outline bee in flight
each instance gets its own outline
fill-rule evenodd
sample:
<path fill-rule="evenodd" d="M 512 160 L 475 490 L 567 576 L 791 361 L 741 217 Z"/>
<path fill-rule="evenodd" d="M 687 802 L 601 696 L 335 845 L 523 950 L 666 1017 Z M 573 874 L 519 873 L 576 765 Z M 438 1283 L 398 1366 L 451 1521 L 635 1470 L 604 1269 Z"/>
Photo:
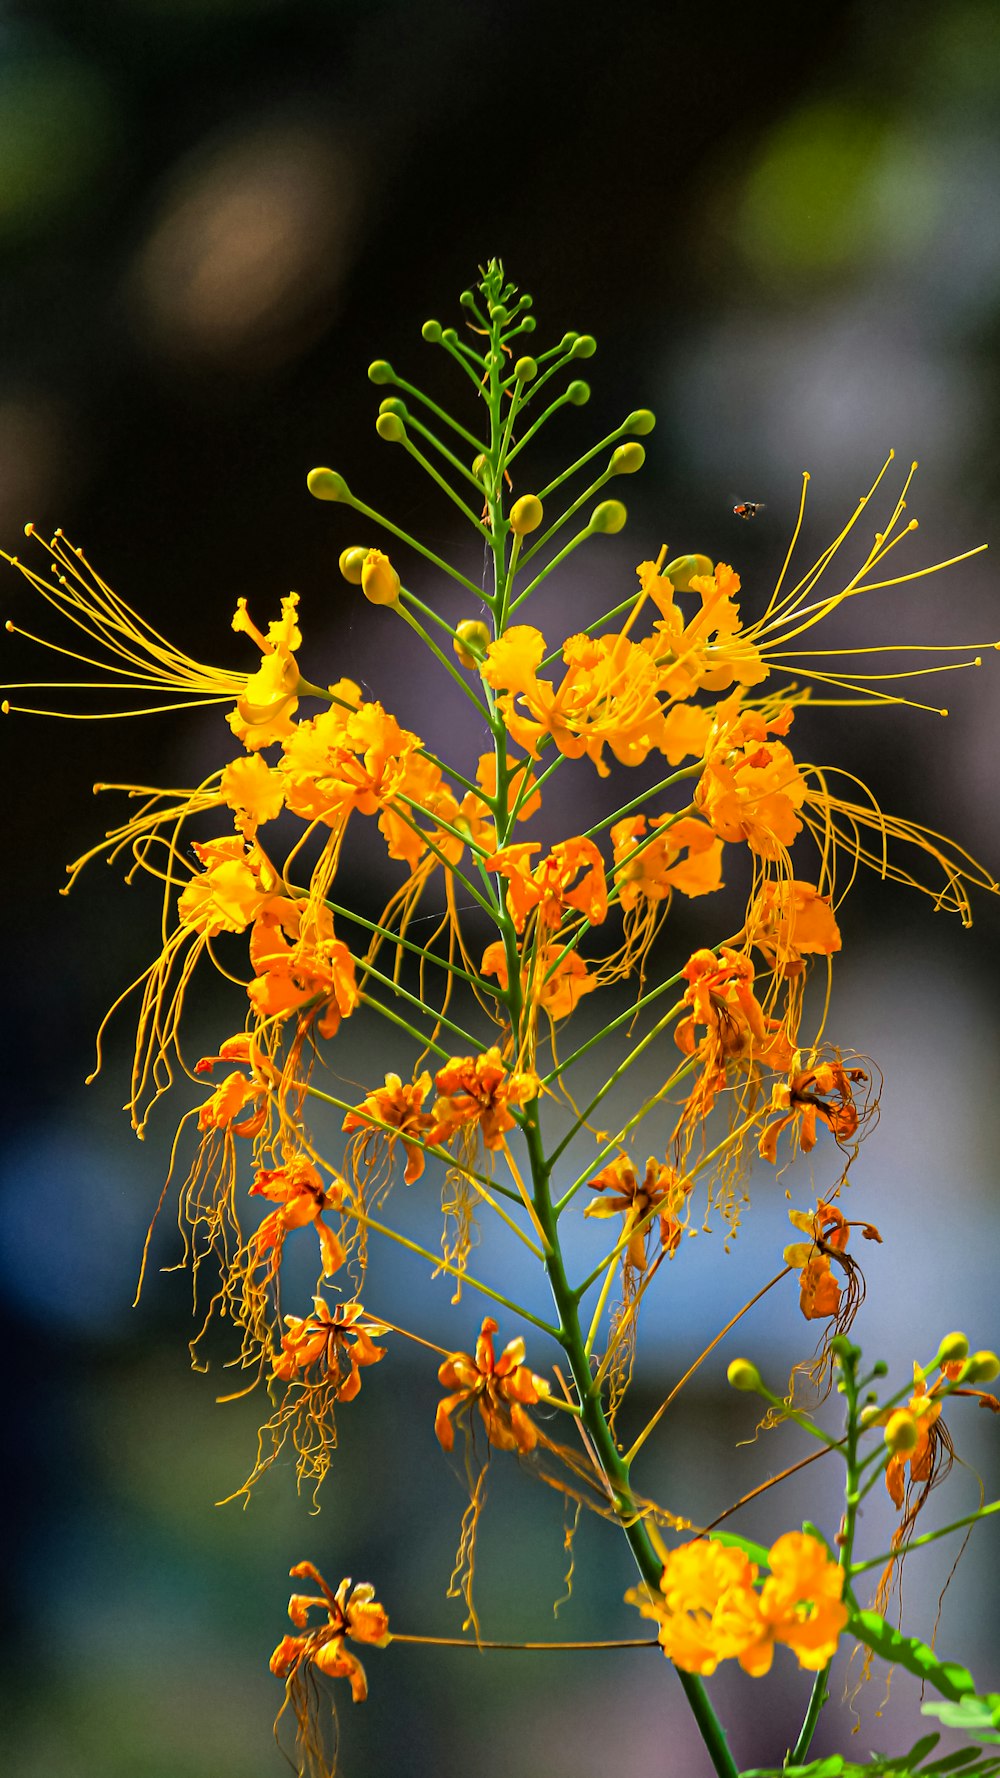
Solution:
<path fill-rule="evenodd" d="M 754 518 L 764 507 L 764 502 L 738 502 L 733 509 L 734 515 L 746 520 Z"/>

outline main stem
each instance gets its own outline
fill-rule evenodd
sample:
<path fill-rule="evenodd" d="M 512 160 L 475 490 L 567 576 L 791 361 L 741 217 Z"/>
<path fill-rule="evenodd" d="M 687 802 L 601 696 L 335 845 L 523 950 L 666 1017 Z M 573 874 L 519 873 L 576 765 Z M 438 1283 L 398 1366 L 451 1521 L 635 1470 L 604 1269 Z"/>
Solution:
<path fill-rule="evenodd" d="M 545 1238 L 545 1267 L 559 1319 L 558 1339 L 568 1362 L 580 1403 L 582 1421 L 602 1471 L 615 1510 L 643 1581 L 657 1590 L 663 1567 L 645 1528 L 631 1490 L 628 1467 L 619 1452 L 603 1410 L 600 1387 L 592 1373 L 578 1314 L 578 1299 L 567 1278 L 558 1235 L 558 1221 L 549 1187 L 552 1161 L 546 1158 L 540 1130 L 540 1100 L 525 1105 L 522 1122 L 530 1163 L 533 1206 Z M 505 460 L 502 404 L 500 328 L 491 316 L 491 349 L 486 397 L 490 412 L 490 462 L 492 484 L 487 495 L 494 587 L 491 603 L 496 633 L 501 633 L 510 601 L 509 571 L 506 558 L 507 523 L 503 510 Z M 675 1668 L 718 1778 L 739 1778 L 738 1769 L 700 1677 Z M 504 998 L 509 1012 L 515 1056 L 520 1057 L 524 1014 L 517 935 L 505 907 L 505 883 L 498 878 L 498 908 L 507 961 L 508 986 Z M 496 749 L 495 817 L 499 847 L 505 846 L 512 822 L 508 813 L 507 736 L 502 719 L 493 711 L 490 720 Z"/>

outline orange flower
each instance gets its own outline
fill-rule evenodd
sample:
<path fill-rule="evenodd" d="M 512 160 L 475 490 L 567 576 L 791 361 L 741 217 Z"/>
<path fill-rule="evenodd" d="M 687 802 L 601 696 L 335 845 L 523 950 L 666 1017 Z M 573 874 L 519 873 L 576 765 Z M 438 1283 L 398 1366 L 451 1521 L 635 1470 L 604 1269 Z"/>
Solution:
<path fill-rule="evenodd" d="M 330 689 L 339 701 L 315 719 L 299 723 L 284 746 L 280 769 L 285 778 L 287 805 L 308 820 L 319 819 L 334 827 L 343 823 L 354 809 L 365 815 L 375 814 L 399 789 L 410 756 L 420 745 L 418 737 L 406 730 L 377 702 L 361 702 L 360 687 L 345 679 Z"/>
<path fill-rule="evenodd" d="M 463 1352 L 452 1353 L 439 1368 L 438 1377 L 442 1385 L 453 1392 L 440 1401 L 435 1418 L 435 1433 L 442 1447 L 449 1452 L 454 1446 L 453 1414 L 477 1403 L 489 1442 L 499 1449 L 529 1452 L 537 1445 L 538 1431 L 524 1409 L 524 1404 L 533 1405 L 549 1395 L 549 1386 L 544 1379 L 529 1371 L 525 1364 L 525 1342 L 520 1336 L 508 1342 L 499 1358 L 495 1357 L 493 1337 L 499 1330 L 496 1321 L 487 1316 L 483 1321 L 474 1356 Z"/>
<path fill-rule="evenodd" d="M 499 1047 L 493 1046 L 476 1057 L 453 1058 L 436 1072 L 436 1084 L 442 1096 L 434 1105 L 435 1126 L 428 1139 L 434 1144 L 449 1141 L 459 1128 L 474 1123 L 479 1123 L 486 1147 L 494 1151 L 503 1146 L 505 1132 L 514 1127 L 515 1120 L 508 1107 L 527 1103 L 539 1092 L 539 1077 L 528 1071 L 508 1073 L 501 1059 Z"/>
<path fill-rule="evenodd" d="M 843 1255 L 849 1238 L 849 1224 L 835 1205 L 819 1200 L 814 1213 L 791 1210 L 788 1216 L 793 1225 L 811 1236 L 807 1242 L 793 1244 L 786 1248 L 783 1255 L 786 1265 L 800 1268 L 800 1309 L 806 1319 L 824 1319 L 838 1315 L 841 1298 L 840 1286 L 831 1273 L 830 1255 Z"/>
<path fill-rule="evenodd" d="M 741 620 L 735 596 L 740 590 L 740 578 L 727 564 L 718 563 L 713 574 L 692 577 L 686 589 L 700 596 L 701 607 L 687 622 L 674 602 L 674 589 L 669 579 L 658 573 L 656 563 L 644 562 L 637 570 L 643 591 L 652 598 L 661 615 L 644 647 L 656 658 L 664 689 L 672 699 L 689 699 L 697 690 L 724 691 L 736 682 L 745 687 L 760 684 L 770 672 L 756 647 L 741 635 Z"/>
<path fill-rule="evenodd" d="M 267 1115 L 267 1087 L 254 1071 L 249 1079 L 235 1070 L 225 1077 L 199 1109 L 198 1126 L 203 1133 L 213 1130 L 229 1131 L 246 1139 L 254 1139 L 263 1129 Z M 236 1061 L 252 1067 L 262 1059 L 252 1049 L 250 1038 L 244 1032 L 222 1043 L 219 1055 L 202 1057 L 195 1065 L 195 1074 L 208 1073 L 218 1062 Z M 242 1122 L 235 1122 L 245 1111 L 250 1113 Z"/>
<path fill-rule="evenodd" d="M 244 931 L 271 897 L 277 884 L 276 876 L 262 853 L 254 846 L 248 847 L 240 835 L 194 844 L 193 848 L 203 868 L 183 889 L 177 903 L 180 924 L 208 938 L 225 931 L 237 933 Z"/>
<path fill-rule="evenodd" d="M 674 888 L 690 898 L 714 891 L 721 886 L 722 842 L 705 822 L 688 816 L 677 818 L 665 814 L 652 819 L 652 830 L 667 824 L 663 833 L 636 851 L 637 844 L 647 833 L 647 818 L 642 814 L 615 823 L 610 831 L 614 855 L 614 880 L 622 909 L 628 913 L 642 899 L 652 902 L 664 901 Z M 686 848 L 688 857 L 680 856 Z"/>
<path fill-rule="evenodd" d="M 287 1680 L 290 1694 L 301 1667 L 306 1664 L 331 1677 L 346 1677 L 350 1682 L 353 1702 L 364 1701 L 367 1695 L 366 1675 L 360 1661 L 344 1647 L 346 1638 L 384 1648 L 391 1639 L 386 1611 L 374 1598 L 374 1587 L 366 1583 L 353 1587 L 350 1578 L 342 1580 L 335 1595 L 313 1564 L 305 1561 L 290 1568 L 291 1577 L 312 1579 L 321 1590 L 321 1597 L 293 1594 L 288 1607 L 290 1620 L 304 1634 L 283 1637 L 269 1661 L 272 1673 Z M 305 1627 L 311 1610 L 326 1611 L 327 1623 L 310 1630 Z"/>
<path fill-rule="evenodd" d="M 852 1090 L 853 1086 L 867 1081 L 868 1075 L 860 1068 L 845 1069 L 839 1057 L 805 1068 L 801 1066 L 802 1056 L 796 1051 L 787 1080 L 775 1083 L 769 1112 L 778 1114 L 764 1128 L 758 1142 L 759 1154 L 776 1165 L 778 1136 L 789 1126 L 793 1127 L 799 1148 L 806 1153 L 811 1152 L 817 1142 L 817 1120 L 822 1121 L 840 1143 L 848 1142 L 857 1134 L 860 1121 Z"/>
<path fill-rule="evenodd" d="M 358 1106 L 345 1115 L 341 1128 L 346 1132 L 369 1129 L 372 1139 L 387 1136 L 390 1153 L 398 1136 L 402 1137 L 407 1159 L 403 1182 L 410 1185 L 422 1176 L 425 1165 L 424 1150 L 418 1141 L 407 1140 L 407 1136 L 425 1141 L 434 1121 L 433 1116 L 421 1108 L 431 1086 L 431 1075 L 424 1071 L 411 1083 L 403 1084 L 400 1075 L 386 1072 L 384 1087 L 373 1089 Z M 391 1126 L 390 1132 L 379 1127 L 386 1125 Z"/>
<path fill-rule="evenodd" d="M 252 1270 L 263 1263 L 267 1254 L 273 1252 L 267 1275 L 268 1279 L 275 1277 L 280 1265 L 285 1234 L 313 1222 L 319 1239 L 323 1277 L 331 1276 L 344 1262 L 346 1255 L 338 1236 L 323 1222 L 323 1211 L 342 1207 L 344 1188 L 343 1181 L 335 1180 L 328 1189 L 324 1187 L 317 1169 L 304 1155 L 297 1155 L 277 1169 L 259 1169 L 250 1188 L 251 1195 L 262 1195 L 281 1207 L 264 1218 L 249 1241 L 249 1263 Z"/>
<path fill-rule="evenodd" d="M 771 1669 L 774 1645 L 781 1642 L 793 1649 L 801 1669 L 819 1672 L 832 1657 L 849 1614 L 841 1599 L 845 1574 L 818 1539 L 794 1531 L 779 1538 L 769 1549 L 770 1572 L 759 1592 L 754 1585 L 759 1570 L 741 1550 L 706 1539 L 680 1546 L 667 1557 L 658 1592 L 647 1586 L 630 1590 L 625 1597 L 659 1625 L 658 1637 L 666 1655 L 683 1670 L 710 1676 L 721 1660 L 733 1657 L 750 1676 L 761 1676 Z"/>
<path fill-rule="evenodd" d="M 649 1226 L 638 1228 L 652 1210 L 658 1209 L 660 1237 L 664 1253 L 674 1253 L 680 1241 L 683 1226 L 676 1216 L 691 1188 L 690 1183 L 678 1179 L 675 1168 L 649 1157 L 641 1185 L 629 1157 L 621 1153 L 587 1185 L 596 1192 L 613 1194 L 588 1205 L 584 1216 L 607 1217 L 620 1213 L 625 1219 L 625 1233 L 634 1228 L 626 1253 L 626 1263 L 641 1273 L 647 1267 L 646 1246 Z"/>
<path fill-rule="evenodd" d="M 298 594 L 292 593 L 281 601 L 281 618 L 270 624 L 265 638 L 248 616 L 246 599 L 239 599 L 232 623 L 233 630 L 246 632 L 263 652 L 260 668 L 247 679 L 245 691 L 238 697 L 235 710 L 226 718 L 233 732 L 250 752 L 292 735 L 294 730 L 293 717 L 297 708 L 300 675 L 293 652 L 301 646 L 302 638 L 297 621 Z"/>
<path fill-rule="evenodd" d="M 563 947 L 558 943 L 540 947 L 531 976 L 526 968 L 521 969 L 522 988 L 526 998 L 546 1012 L 552 1020 L 561 1020 L 570 1014 L 584 995 L 594 990 L 598 985 L 595 977 L 589 974 L 586 964 L 576 951 L 568 950 L 563 955 Z M 484 952 L 480 968 L 484 976 L 496 975 L 503 990 L 507 989 L 508 977 L 505 946 L 501 941 L 495 941 Z"/>
<path fill-rule="evenodd" d="M 284 784 L 280 773 L 268 766 L 259 752 L 242 757 L 226 765 L 221 774 L 220 788 L 222 799 L 233 811 L 240 831 L 248 841 L 252 840 L 258 826 L 276 818 L 282 809 L 284 800 Z"/>
<path fill-rule="evenodd" d="M 749 958 L 722 945 L 719 955 L 705 949 L 694 952 L 682 972 L 689 984 L 682 1000 L 693 1010 L 676 1028 L 675 1041 L 686 1055 L 699 1053 L 720 1066 L 729 1060 L 774 1068 L 786 1068 L 794 1055 L 781 1022 L 766 1015 L 753 993 L 754 968 Z M 705 1025 L 705 1036 L 698 1042 L 696 1026 Z"/>
<path fill-rule="evenodd" d="M 536 676 L 547 646 L 541 633 L 529 625 L 514 625 L 489 646 L 481 672 L 485 682 L 499 692 L 498 701 L 512 738 L 534 756 L 543 737 L 549 734 L 565 757 L 580 758 L 586 753 L 603 777 L 609 773 L 602 751 L 607 745 L 622 764 L 640 764 L 662 739 L 663 719 L 658 700 L 660 676 L 655 663 L 641 646 L 630 641 L 623 632 L 595 639 L 581 633 L 568 638 L 561 651 L 567 668 L 557 692 L 550 681 Z"/>
<path fill-rule="evenodd" d="M 543 930 L 558 928 L 568 908 L 583 912 L 591 925 L 603 923 L 607 912 L 607 890 L 602 856 L 594 842 L 580 835 L 554 845 L 549 855 L 532 869 L 528 860 L 542 848 L 539 842 L 513 844 L 484 860 L 484 867 L 496 871 L 507 879 L 507 907 L 517 931 L 521 933 L 531 912 L 537 910 L 537 921 Z"/>
<path fill-rule="evenodd" d="M 786 977 L 801 974 L 803 956 L 813 954 L 831 955 L 841 949 L 841 937 L 829 898 L 820 894 L 816 886 L 799 880 L 767 880 L 750 907 L 747 918 L 747 930 L 755 947 L 763 953 L 770 966 Z"/>
<path fill-rule="evenodd" d="M 333 1387 L 336 1399 L 350 1402 L 361 1389 L 360 1369 L 378 1362 L 385 1356 L 385 1348 L 377 1346 L 372 1341 L 388 1331 L 383 1324 L 362 1320 L 364 1309 L 357 1301 L 332 1310 L 320 1294 L 313 1297 L 314 1313 L 304 1319 L 288 1314 L 283 1318 L 288 1331 L 281 1338 L 281 1350 L 272 1363 L 273 1375 L 284 1381 L 299 1380 Z"/>
<path fill-rule="evenodd" d="M 250 958 L 257 978 L 247 989 L 252 1006 L 261 1019 L 283 1019 L 293 1012 L 314 1005 L 319 1015 L 317 1029 L 324 1038 L 334 1036 L 342 1018 L 351 1015 L 360 999 L 349 949 L 334 937 L 332 918 L 327 908 L 312 909 L 308 903 L 274 896 L 255 920 L 250 940 Z"/>
<path fill-rule="evenodd" d="M 778 718 L 768 721 L 757 712 L 739 710 L 740 693 L 735 693 L 716 710 L 715 738 L 693 799 L 717 834 L 728 843 L 745 841 L 752 850 L 768 859 L 781 858 L 803 826 L 797 812 L 806 798 L 807 787 L 787 746 L 768 737 L 787 733 L 794 713 L 787 707 Z"/>
<path fill-rule="evenodd" d="M 914 1392 L 904 1410 L 910 1417 L 916 1429 L 916 1442 L 910 1450 L 894 1452 L 888 1460 L 885 1474 L 886 1488 L 897 1510 L 903 1507 L 907 1483 L 906 1470 L 909 1466 L 910 1481 L 927 1482 L 932 1477 L 940 1433 L 936 1426 L 941 1414 L 941 1403 L 927 1386 L 926 1374 L 918 1364 L 913 1364 Z"/>

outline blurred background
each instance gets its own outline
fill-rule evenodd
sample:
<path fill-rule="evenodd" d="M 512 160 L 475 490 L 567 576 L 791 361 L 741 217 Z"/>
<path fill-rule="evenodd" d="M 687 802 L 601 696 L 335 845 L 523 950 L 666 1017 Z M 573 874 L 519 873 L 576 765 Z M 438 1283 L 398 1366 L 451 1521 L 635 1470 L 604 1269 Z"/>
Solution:
<path fill-rule="evenodd" d="M 16 554 L 25 520 L 66 530 L 119 592 L 194 656 L 238 668 L 254 664 L 228 626 L 237 595 L 266 623 L 289 588 L 300 591 L 310 677 L 354 676 L 434 745 L 479 747 L 387 615 L 364 606 L 335 570 L 343 546 L 385 540 L 304 491 L 313 464 L 332 463 L 363 497 L 479 578 L 477 552 L 412 463 L 377 440 L 367 362 L 383 355 L 448 404 L 465 400 L 448 359 L 419 337 L 426 316 L 461 325 L 457 297 L 493 253 L 534 297 L 540 349 L 572 328 L 597 335 L 590 408 L 559 416 L 531 461 L 536 486 L 642 404 L 659 414 L 624 534 L 588 545 L 536 618 L 554 639 L 628 594 L 635 564 L 666 544 L 735 563 L 749 614 L 763 607 L 786 553 L 804 468 L 813 474 L 800 560 L 805 568 L 835 535 L 889 453 L 922 465 L 908 505 L 921 530 L 903 546 L 913 569 L 996 539 L 1000 485 L 1000 12 L 989 0 L 747 7 L 507 0 L 38 0 L 2 7 L 0 43 L 0 542 Z M 166 1212 L 141 1307 L 129 1309 L 140 1249 L 163 1178 L 173 1119 L 161 1106 L 140 1148 L 120 1111 L 130 1060 L 129 1012 L 112 1025 L 103 1075 L 85 1089 L 98 1020 L 157 944 L 155 898 L 96 862 L 65 901 L 62 872 L 118 815 L 94 780 L 193 785 L 223 757 L 217 713 L 117 725 L 5 720 L 8 1049 L 0 1205 L 7 1383 L 9 1572 L 2 1710 L 5 1769 L 30 1778 L 264 1778 L 284 1769 L 269 1736 L 280 1688 L 267 1671 L 297 1559 L 374 1582 L 398 1629 L 457 1634 L 462 1612 L 444 1596 L 465 1497 L 432 1437 L 437 1381 L 399 1343 L 341 1419 L 342 1447 L 317 1520 L 285 1469 L 267 1478 L 247 1511 L 213 1504 L 240 1484 L 253 1458 L 256 1403 L 214 1406 L 231 1374 L 189 1371 L 190 1292 Z M 854 1169 L 849 1213 L 878 1223 L 885 1245 L 865 1254 L 869 1296 L 856 1332 L 904 1375 L 953 1326 L 995 1346 L 998 917 L 981 896 L 971 932 L 926 899 L 868 879 L 846 904 L 829 1037 L 877 1059 L 886 1076 L 881 1122 Z M 656 1653 L 487 1657 L 398 1646 L 369 1658 L 370 1704 L 340 1707 L 345 1778 L 381 1773 L 701 1778 L 709 1769 L 677 1686 Z M 868 709 L 799 718 L 797 750 L 858 772 L 887 807 L 950 834 L 999 869 L 995 661 L 946 683 L 950 716 Z M 625 1551 L 600 1521 L 580 1526 L 572 1600 L 551 1620 L 566 1569 L 560 1502 L 507 1459 L 494 1461 L 478 1566 L 483 1634 L 503 1637 L 635 1635 Z M 784 1432 L 733 1453 L 755 1416 L 723 1386 L 726 1362 L 746 1349 L 779 1385 L 804 1341 L 792 1283 L 700 1371 L 650 1445 L 639 1486 L 673 1510 L 706 1519 L 804 1448 Z M 637 1429 L 717 1328 L 780 1264 L 788 1203 L 809 1204 L 814 1183 L 761 1169 L 740 1236 L 725 1257 L 721 1232 L 685 1246 L 662 1275 L 628 1417 Z M 961 640 L 976 654 L 1000 634 L 995 556 L 859 602 L 843 632 L 861 642 Z M 996 1519 L 978 1532 L 943 1601 L 938 1646 L 999 1689 Z M 782 1650 L 769 1688 L 728 1675 L 712 1683 L 743 1764 L 780 1762 L 809 1683 Z M 849 1707 L 842 1671 L 814 1750 L 903 1751 L 921 1728 L 916 1683 L 876 1675 Z M 449 1345 L 472 1343 L 480 1308 L 396 1261 L 379 1254 L 372 1306 Z M 997 1422 L 960 1402 L 949 1423 L 964 1462 L 932 1504 L 942 1524 L 998 1493 Z M 836 1478 L 818 1467 L 733 1523 L 766 1541 L 807 1514 L 836 1529 Z M 906 1567 L 906 1628 L 930 1636 L 956 1549 L 951 1539 Z M 347 1094 L 387 1066 L 386 1034 L 355 1020 L 331 1066 Z M 1 615 L 61 641 L 16 574 L 4 574 Z M 192 1055 L 233 1027 L 232 1000 L 207 994 L 195 1017 Z M 364 847 L 352 865 L 358 899 L 379 908 L 395 881 Z M 5 641 L 3 680 L 45 678 L 49 666 L 16 638 Z M 664 958 L 705 942 L 704 902 L 680 914 Z M 519 1289 L 513 1257 L 486 1230 L 477 1265 Z M 861 1538 L 871 1554 L 887 1545 L 893 1516 L 873 1497 Z M 584 765 L 572 787 L 587 808 L 601 792 Z M 442 590 L 408 562 L 408 583 L 427 599 Z M 404 1213 L 423 1228 L 435 1182 Z M 745 500 L 765 503 L 753 524 L 732 516 Z M 837 1174 L 821 1148 L 814 1186 Z"/>

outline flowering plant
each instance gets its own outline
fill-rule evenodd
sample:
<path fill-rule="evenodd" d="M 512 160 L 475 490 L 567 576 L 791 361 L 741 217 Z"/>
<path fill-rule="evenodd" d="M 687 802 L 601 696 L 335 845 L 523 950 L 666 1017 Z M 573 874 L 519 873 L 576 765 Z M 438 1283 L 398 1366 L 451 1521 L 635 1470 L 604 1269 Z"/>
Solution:
<path fill-rule="evenodd" d="M 996 1500 L 922 1535 L 918 1515 L 954 1453 L 942 1412 L 961 1396 L 996 1411 L 997 1356 L 949 1333 L 899 1388 L 848 1337 L 865 1288 L 857 1246 L 882 1239 L 872 1222 L 845 1215 L 847 1177 L 878 1106 L 878 1070 L 825 1038 L 831 969 L 842 942 L 837 911 L 861 862 L 924 891 L 969 922 L 969 886 L 996 893 L 994 880 L 956 845 L 852 795 L 849 774 L 805 762 L 793 738 L 796 719 L 817 705 L 908 702 L 886 686 L 913 673 L 904 660 L 871 675 L 850 650 L 808 649 L 809 632 L 847 601 L 936 569 L 893 573 L 913 470 L 858 569 L 834 585 L 837 558 L 893 459 L 834 541 L 804 574 L 791 572 L 804 506 L 776 586 L 756 618 L 743 619 L 739 574 L 698 554 L 642 560 L 636 588 L 554 648 L 526 608 L 581 545 L 623 528 L 626 508 L 605 489 L 641 469 L 654 415 L 641 408 L 536 492 L 514 487 L 532 441 L 562 407 L 585 405 L 590 390 L 572 371 L 596 346 L 577 332 L 535 356 L 521 350 L 536 321 L 495 261 L 461 300 L 469 328 L 423 327 L 467 385 L 470 412 L 461 420 L 378 360 L 379 436 L 405 450 L 460 512 L 486 556 L 484 585 L 366 504 L 334 469 L 313 470 L 308 488 L 395 544 L 343 548 L 341 574 L 389 622 L 405 624 L 488 741 L 477 761 L 445 759 L 351 679 L 303 667 L 297 594 L 261 630 L 240 598 L 232 624 L 256 653 L 247 670 L 219 670 L 185 657 L 135 613 L 58 532 L 47 547 L 54 576 L 7 557 L 88 643 L 80 657 L 114 693 L 142 707 L 225 705 L 230 757 L 192 790 L 130 791 L 140 806 L 85 857 L 126 858 L 163 884 L 163 945 L 130 990 L 139 1008 L 129 1106 L 136 1133 L 181 1072 L 199 1088 L 175 1144 L 183 1243 L 206 1327 L 221 1318 L 237 1332 L 236 1361 L 267 1398 L 256 1458 L 238 1497 L 284 1457 L 318 1503 L 344 1413 L 362 1391 L 378 1403 L 398 1339 L 433 1349 L 441 1391 L 433 1426 L 443 1454 L 463 1441 L 469 1493 L 451 1591 L 465 1607 L 460 1645 L 487 1648 L 474 1596 L 476 1535 L 495 1452 L 619 1529 L 640 1579 L 627 1593 L 677 1674 L 719 1778 L 736 1778 L 735 1757 L 704 1682 L 727 1660 L 762 1678 L 782 1646 L 814 1679 L 802 1723 L 789 1725 L 787 1772 L 890 1770 L 806 1761 L 841 1638 L 919 1675 L 981 1742 L 999 1741 L 1000 1701 L 884 1615 L 906 1552 L 1000 1509 Z M 641 1493 L 635 1466 L 677 1392 L 745 1312 L 792 1274 L 821 1342 L 782 1394 L 745 1358 L 729 1364 L 729 1383 L 766 1401 L 765 1426 L 793 1422 L 845 1470 L 840 1522 L 789 1529 L 767 1547 Z M 776 1275 L 733 1313 L 645 1425 L 624 1430 L 643 1305 L 700 1226 L 736 1229 L 754 1156 L 778 1173 L 814 1150 L 831 1178 L 790 1216 L 797 1235 Z M 290 1600 L 292 1628 L 271 1657 L 294 1721 L 300 1774 L 332 1769 L 316 1676 L 348 1681 L 355 1702 L 367 1697 L 367 1673 L 349 1645 L 405 1642 L 370 1584 L 330 1586 L 307 1560 L 292 1569 L 320 1589 Z M 436 1347 L 368 1291 L 369 1257 L 386 1240 L 451 1280 L 460 1327 L 450 1348 Z M 726 877 L 746 887 L 742 919 L 660 975 L 653 952 L 675 899 L 709 901 Z M 322 1071 L 361 1006 L 391 1025 L 400 1064 L 350 1100 L 330 1090 Z M 544 1318 L 471 1266 L 474 1223 L 496 1217 L 549 1281 L 553 1310 Z M 190 1062 L 181 1036 L 185 1004 L 206 961 L 233 984 L 234 1019 L 212 1053 Z M 377 920 L 351 899 L 351 837 L 373 817 L 400 881 Z M 445 1175 L 441 1251 L 392 1225 L 395 1182 L 423 1192 L 433 1169 Z M 887 1551 L 858 1552 L 859 1507 L 881 1483 L 900 1517 Z M 566 785 L 574 769 L 607 782 L 610 811 L 584 832 L 574 831 Z M 632 983 L 629 1004 L 579 1043 L 565 1036 L 581 1001 Z M 311 1249 L 315 1291 L 292 1308 L 281 1275 L 293 1239 Z M 565 1230 L 586 1219 L 611 1227 L 580 1276 L 566 1257 Z M 433 606 L 404 585 L 397 542 L 432 566 L 443 590 Z M 643 1056 L 655 1064 L 657 1087 L 620 1118 L 613 1102 Z M 573 1072 L 596 1048 L 612 1056 L 603 1085 L 580 1107 Z M 832 1431 L 821 1411 L 835 1381 L 845 1419 Z M 862 1602 L 863 1575 L 882 1569 L 874 1605 Z M 469 1325 L 469 1295 L 485 1297 L 488 1313 Z M 594 479 L 571 499 L 563 487 L 588 469 Z M 449 581 L 468 609 L 450 616 Z"/>

